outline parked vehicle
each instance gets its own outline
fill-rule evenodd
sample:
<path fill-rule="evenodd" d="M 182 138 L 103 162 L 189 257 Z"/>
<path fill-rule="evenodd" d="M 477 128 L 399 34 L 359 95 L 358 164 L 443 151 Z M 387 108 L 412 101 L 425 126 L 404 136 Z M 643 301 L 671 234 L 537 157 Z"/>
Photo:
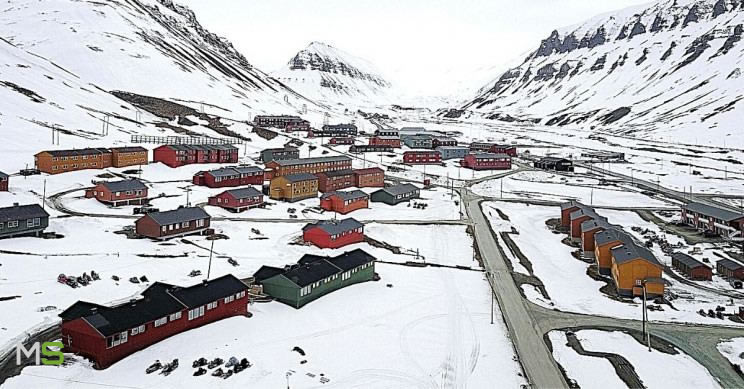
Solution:
<path fill-rule="evenodd" d="M 156 371 L 161 369 L 163 366 L 158 359 L 155 362 L 146 369 L 146 374 L 150 374 Z"/>
<path fill-rule="evenodd" d="M 731 285 L 734 289 L 742 289 L 743 285 L 742 281 L 741 280 L 733 279 L 729 281 Z"/>

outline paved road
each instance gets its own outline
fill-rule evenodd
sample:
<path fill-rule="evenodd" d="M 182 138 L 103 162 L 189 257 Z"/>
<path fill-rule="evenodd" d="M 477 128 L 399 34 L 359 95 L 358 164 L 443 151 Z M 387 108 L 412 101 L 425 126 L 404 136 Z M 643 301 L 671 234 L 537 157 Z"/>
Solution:
<path fill-rule="evenodd" d="M 474 196 L 466 189 L 461 191 L 462 198 L 466 206 L 467 212 L 473 223 L 475 236 L 486 270 L 490 276 L 491 286 L 495 294 L 511 338 L 527 378 L 533 387 L 542 388 L 568 388 L 557 365 L 542 338 L 542 333 L 536 327 L 530 311 L 517 286 L 513 280 L 505 259 L 501 255 L 488 222 L 482 212 L 480 205 L 481 199 Z"/>

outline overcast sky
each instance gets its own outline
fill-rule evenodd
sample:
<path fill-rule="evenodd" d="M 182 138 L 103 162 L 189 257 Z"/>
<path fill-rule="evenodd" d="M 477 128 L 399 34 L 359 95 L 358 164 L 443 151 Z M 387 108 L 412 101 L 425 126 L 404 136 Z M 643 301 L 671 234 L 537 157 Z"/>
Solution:
<path fill-rule="evenodd" d="M 495 78 L 504 67 L 533 49 L 554 29 L 579 23 L 598 14 L 648 2 L 648 0 L 311 0 L 175 0 L 193 9 L 204 26 L 211 31 L 229 38 L 251 63 L 268 72 L 281 68 L 296 53 L 312 41 L 322 41 L 376 64 L 386 78 L 407 92 L 433 95 L 447 93 L 483 77 Z"/>

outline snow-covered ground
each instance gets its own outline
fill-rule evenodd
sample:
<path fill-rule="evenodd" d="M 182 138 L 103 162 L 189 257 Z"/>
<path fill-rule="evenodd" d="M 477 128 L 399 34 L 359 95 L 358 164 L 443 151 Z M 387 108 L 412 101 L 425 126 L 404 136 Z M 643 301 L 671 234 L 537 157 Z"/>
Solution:
<path fill-rule="evenodd" d="M 674 355 L 663 353 L 653 349 L 650 353 L 646 347 L 631 336 L 621 332 L 610 332 L 595 330 L 582 330 L 575 333 L 586 351 L 602 352 L 618 354 L 626 358 L 634 368 L 646 388 L 721 388 L 717 382 L 706 369 L 691 357 L 681 352 Z M 564 369 L 568 377 L 575 380 L 580 387 L 622 388 L 627 387 L 616 374 L 611 364 L 605 359 L 580 355 L 568 346 L 565 333 L 560 331 L 554 331 L 549 334 L 554 350 L 553 354 Z"/>
<path fill-rule="evenodd" d="M 744 366 L 744 338 L 734 338 L 729 340 L 723 341 L 719 343 L 717 347 L 720 353 L 726 357 L 732 364 L 739 365 L 740 368 Z"/>
<path fill-rule="evenodd" d="M 502 202 L 487 202 L 484 206 L 494 229 L 498 231 L 510 231 L 513 226 L 519 233 L 510 236 L 532 264 L 534 273 L 544 284 L 554 308 L 567 311 L 615 317 L 637 319 L 641 313 L 641 305 L 638 299 L 631 303 L 619 301 L 609 298 L 598 290 L 605 284 L 586 275 L 588 264 L 575 258 L 570 253 L 576 249 L 567 246 L 561 242 L 565 235 L 553 233 L 544 223 L 547 219 L 560 217 L 560 208 Z M 713 324 L 722 324 L 722 320 L 700 316 L 697 312 L 700 308 L 707 310 L 719 305 L 729 307 L 731 299 L 692 287 L 665 277 L 671 284 L 668 289 L 680 297 L 672 301 L 676 310 L 664 305 L 664 311 L 649 311 L 650 320 L 690 322 Z M 643 220 L 635 213 L 628 211 L 610 211 L 600 210 L 599 213 L 607 217 L 611 223 L 623 225 L 629 233 L 634 233 L 629 229 L 633 226 L 659 230 L 656 226 Z M 528 299 L 542 305 L 550 305 L 538 293 L 527 293 Z M 510 221 L 501 220 L 496 211 L 488 212 L 488 208 L 498 208 L 509 217 Z M 657 252 L 657 257 L 662 261 L 666 262 L 671 260 Z M 674 237 L 667 235 L 669 243 L 676 243 Z M 726 321 L 730 326 L 734 322 Z M 730 306 L 730 313 L 735 306 Z"/>
<path fill-rule="evenodd" d="M 81 360 L 62 368 L 35 367 L 24 369 L 21 376 L 7 381 L 5 387 L 65 386 L 71 382 L 113 385 L 125 382 L 130 386 L 201 387 L 206 384 L 221 387 L 249 386 L 276 387 L 285 383 L 285 373 L 290 372 L 291 387 L 316 387 L 321 373 L 331 380 L 327 387 L 427 387 L 438 386 L 481 387 L 497 380 L 512 388 L 524 384 L 502 321 L 489 325 L 489 289 L 481 272 L 449 269 L 409 267 L 379 263 L 377 269 L 383 280 L 345 288 L 298 310 L 276 303 L 253 305 L 254 318 L 233 318 L 173 337 L 127 358 L 105 371 L 97 371 Z M 129 240 L 110 232 L 127 221 L 80 218 L 53 219 L 53 229 L 68 236 L 61 241 L 43 241 L 27 238 L 10 240 L 7 250 L 24 251 L 33 250 L 41 255 L 5 255 L 2 260 L 4 278 L 0 284 L 0 295 L 18 294 L 21 298 L 4 302 L 4 307 L 17 315 L 1 335 L 2 343 L 44 320 L 53 320 L 59 309 L 43 313 L 33 312 L 39 306 L 54 305 L 62 309 L 78 299 L 102 303 L 128 298 L 146 286 L 125 281 L 132 276 L 146 275 L 151 280 L 191 285 L 195 280 L 186 275 L 191 269 L 207 270 L 209 242 L 201 237 L 189 237 L 195 246 L 173 241 L 159 244 L 148 240 Z M 263 264 L 279 266 L 296 261 L 304 253 L 333 255 L 359 247 L 385 261 L 403 262 L 415 259 L 416 250 L 427 262 L 473 266 L 472 243 L 463 226 L 409 226 L 374 224 L 367 227 L 368 236 L 402 248 L 406 254 L 399 255 L 361 243 L 338 250 L 324 250 L 302 245 L 286 245 L 298 237 L 301 224 L 218 222 L 214 226 L 231 238 L 215 242 L 212 277 L 231 272 L 240 277 L 249 276 Z M 211 377 L 192 377 L 191 361 L 200 357 L 234 356 L 247 357 L 255 366 L 225 382 Z M 55 282 L 58 272 L 79 273 L 92 269 L 100 273 L 103 280 L 75 290 Z M 167 360 L 179 357 L 182 367 L 169 377 L 144 375 L 144 369 L 156 359 Z M 136 254 L 185 255 L 172 258 L 142 258 Z M 290 349 L 300 345 L 308 354 L 304 359 Z M 225 260 L 226 255 L 239 261 L 239 267 L 231 267 Z M 109 277 L 117 273 L 123 280 L 116 283 Z M 249 231 L 258 227 L 260 236 Z M 39 269 L 31 274 L 28 267 Z"/>

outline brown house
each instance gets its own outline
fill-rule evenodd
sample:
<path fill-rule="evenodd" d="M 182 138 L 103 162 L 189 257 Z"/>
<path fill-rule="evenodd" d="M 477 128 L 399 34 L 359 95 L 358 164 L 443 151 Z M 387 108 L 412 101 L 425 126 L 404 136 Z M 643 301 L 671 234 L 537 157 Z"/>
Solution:
<path fill-rule="evenodd" d="M 316 176 L 306 173 L 275 177 L 270 182 L 270 190 L 269 194 L 271 199 L 279 200 L 283 200 L 291 202 L 300 201 L 304 199 L 313 198 L 318 196 L 318 180 Z"/>
<path fill-rule="evenodd" d="M 619 228 L 609 228 L 604 231 L 599 232 L 594 235 L 595 247 L 594 252 L 599 274 L 604 275 L 611 275 L 612 259 L 611 249 L 626 244 L 633 244 L 632 238 Z"/>
<path fill-rule="evenodd" d="M 354 184 L 357 188 L 370 187 L 384 187 L 385 174 L 383 169 L 379 168 L 365 168 L 363 169 L 357 169 L 353 170 L 354 178 Z"/>
<path fill-rule="evenodd" d="M 573 240 L 577 241 L 581 239 L 581 224 L 586 221 L 600 218 L 591 208 L 585 207 L 571 213 L 570 216 L 570 235 Z"/>
<path fill-rule="evenodd" d="M 100 169 L 107 168 L 112 166 L 112 154 L 110 150 L 105 148 L 86 148 L 84 149 L 62 150 L 54 150 L 38 152 L 35 156 L 35 164 L 36 168 L 43 172 L 50 174 L 55 174 L 90 169 Z"/>
<path fill-rule="evenodd" d="M 133 147 L 121 147 L 111 148 L 112 158 L 112 167 L 125 167 L 130 166 L 145 165 L 149 163 L 148 152 L 145 148 L 137 146 Z"/>
<path fill-rule="evenodd" d="M 716 262 L 716 270 L 719 275 L 728 279 L 744 280 L 744 265 L 734 261 L 727 259 L 722 259 Z"/>
<path fill-rule="evenodd" d="M 686 254 L 680 252 L 672 253 L 672 266 L 679 271 L 691 279 L 696 280 L 712 280 L 712 269 L 696 259 Z"/>
<path fill-rule="evenodd" d="M 287 176 L 285 175 L 304 173 L 315 174 L 317 173 L 351 169 L 352 165 L 351 158 L 344 156 L 330 156 L 326 157 L 281 160 L 274 160 L 270 161 L 265 164 L 266 168 L 271 171 L 270 177 Z"/>
<path fill-rule="evenodd" d="M 601 218 L 588 220 L 581 223 L 581 246 L 585 255 L 594 255 L 595 241 L 594 237 L 596 233 L 603 231 L 611 226 L 604 217 L 599 217 Z"/>
<path fill-rule="evenodd" d="M 202 209 L 198 207 L 184 207 L 169 211 L 149 213 L 139 219 L 135 222 L 136 230 L 138 235 L 161 240 L 182 236 L 202 233 L 209 228 L 211 219 L 210 215 Z"/>
<path fill-rule="evenodd" d="M 125 205 L 141 205 L 147 203 L 148 195 L 148 189 L 141 181 L 134 179 L 129 180 L 103 182 L 99 183 L 94 187 L 86 190 L 85 198 L 95 198 L 100 202 L 115 207 Z"/>
<path fill-rule="evenodd" d="M 563 227 L 570 228 L 570 214 L 580 209 L 585 207 L 584 205 L 576 201 L 572 200 L 561 204 L 561 224 Z"/>
<path fill-rule="evenodd" d="M 324 193 L 349 188 L 354 186 L 354 175 L 351 169 L 347 170 L 342 170 L 319 173 L 315 174 L 318 180 L 318 185 L 319 191 Z"/>

